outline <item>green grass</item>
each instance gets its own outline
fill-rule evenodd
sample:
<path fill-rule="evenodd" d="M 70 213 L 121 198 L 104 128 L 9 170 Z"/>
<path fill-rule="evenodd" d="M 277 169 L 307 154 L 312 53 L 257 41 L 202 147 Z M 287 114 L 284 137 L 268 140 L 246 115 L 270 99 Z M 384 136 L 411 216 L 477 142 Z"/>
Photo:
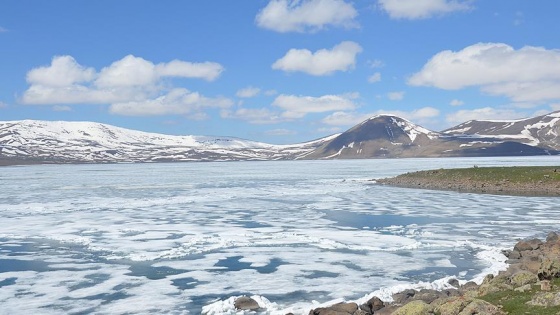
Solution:
<path fill-rule="evenodd" d="M 532 290 L 525 292 L 518 292 L 511 290 L 502 291 L 490 294 L 480 297 L 480 299 L 484 300 L 494 305 L 503 307 L 503 310 L 512 315 L 546 315 L 557 314 L 560 310 L 560 306 L 552 307 L 543 307 L 528 305 L 526 303 L 531 300 L 534 294 L 540 291 L 540 286 L 533 286 Z M 553 287 L 558 288 L 560 285 L 560 277 L 552 281 Z"/>
<path fill-rule="evenodd" d="M 454 179 L 461 179 L 484 182 L 493 182 L 508 181 L 516 183 L 533 183 L 541 181 L 545 182 L 560 182 L 560 166 L 556 167 L 546 166 L 531 166 L 529 167 L 476 167 L 457 169 L 444 169 L 424 171 L 404 174 L 399 176 L 411 178 Z"/>

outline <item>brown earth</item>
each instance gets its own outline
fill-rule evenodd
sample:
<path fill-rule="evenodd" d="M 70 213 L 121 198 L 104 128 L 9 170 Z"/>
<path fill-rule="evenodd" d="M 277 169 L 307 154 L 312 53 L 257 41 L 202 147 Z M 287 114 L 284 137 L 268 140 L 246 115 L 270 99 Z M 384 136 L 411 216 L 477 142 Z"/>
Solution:
<path fill-rule="evenodd" d="M 416 188 L 436 190 L 446 190 L 462 192 L 515 195 L 532 196 L 560 196 L 560 182 L 549 177 L 544 177 L 541 179 L 526 181 L 518 181 L 501 178 L 499 179 L 475 179 L 470 177 L 454 176 L 443 176 L 439 173 L 446 170 L 433 170 L 402 174 L 396 177 L 374 180 L 379 184 L 408 188 Z M 557 171 L 560 175 L 560 170 Z"/>

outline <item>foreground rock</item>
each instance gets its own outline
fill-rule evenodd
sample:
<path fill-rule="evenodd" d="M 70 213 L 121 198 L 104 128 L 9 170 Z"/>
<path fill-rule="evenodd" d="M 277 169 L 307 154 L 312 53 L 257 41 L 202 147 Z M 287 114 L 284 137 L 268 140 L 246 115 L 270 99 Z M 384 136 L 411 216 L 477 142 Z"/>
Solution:
<path fill-rule="evenodd" d="M 496 315 L 509 314 L 513 311 L 519 314 L 560 314 L 560 238 L 557 233 L 551 232 L 544 243 L 537 239 L 520 241 L 510 250 L 503 252 L 508 258 L 509 268 L 495 276 L 489 274 L 479 286 L 471 281 L 460 286 L 456 279 L 449 284 L 457 288 L 440 291 L 430 290 L 407 290 L 393 295 L 393 302 L 385 303 L 377 297 L 373 297 L 361 306 L 354 303 L 341 303 L 326 307 L 311 310 L 309 315 L 425 315 Z"/>
<path fill-rule="evenodd" d="M 249 311 L 256 310 L 260 309 L 258 302 L 253 299 L 249 297 L 240 297 L 235 300 L 234 305 L 237 310 Z"/>

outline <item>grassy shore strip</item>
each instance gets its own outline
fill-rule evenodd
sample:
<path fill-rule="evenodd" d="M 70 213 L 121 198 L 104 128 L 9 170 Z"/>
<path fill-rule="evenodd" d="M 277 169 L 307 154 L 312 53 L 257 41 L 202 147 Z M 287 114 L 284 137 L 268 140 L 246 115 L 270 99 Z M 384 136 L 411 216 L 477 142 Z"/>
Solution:
<path fill-rule="evenodd" d="M 465 192 L 487 193 L 520 195 L 543 196 L 560 196 L 560 166 L 526 166 L 504 167 L 480 167 L 474 166 L 470 168 L 429 170 L 407 173 L 391 178 L 378 179 L 376 183 L 394 186 L 410 188 L 417 188 L 441 190 L 449 190 Z"/>

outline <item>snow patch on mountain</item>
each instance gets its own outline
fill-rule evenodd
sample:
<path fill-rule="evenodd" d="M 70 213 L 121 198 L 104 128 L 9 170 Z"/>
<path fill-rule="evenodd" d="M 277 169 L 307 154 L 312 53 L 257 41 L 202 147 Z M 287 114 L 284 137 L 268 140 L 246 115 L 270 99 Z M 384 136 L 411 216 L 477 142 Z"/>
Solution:
<path fill-rule="evenodd" d="M 300 144 L 286 145 L 275 145 L 229 137 L 187 136 L 166 135 L 132 130 L 94 122 L 77 122 L 24 120 L 0 122 L 0 158 L 26 158 L 56 162 L 146 162 L 169 161 L 196 161 L 200 160 L 217 161 L 240 160 L 266 160 L 295 159 L 310 152 L 336 135 Z"/>

